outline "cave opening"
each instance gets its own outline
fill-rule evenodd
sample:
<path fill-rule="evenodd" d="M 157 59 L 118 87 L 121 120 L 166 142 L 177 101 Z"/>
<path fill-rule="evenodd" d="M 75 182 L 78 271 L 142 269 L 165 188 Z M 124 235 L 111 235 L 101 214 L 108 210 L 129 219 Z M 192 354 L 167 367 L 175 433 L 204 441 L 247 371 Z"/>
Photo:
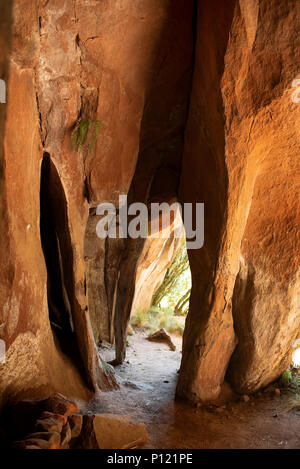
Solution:
<path fill-rule="evenodd" d="M 76 344 L 72 314 L 72 308 L 74 297 L 73 260 L 73 254 L 70 233 L 68 224 L 67 205 L 65 193 L 58 173 L 56 168 L 50 157 L 49 153 L 44 152 L 41 168 L 40 199 L 40 230 L 41 240 L 47 272 L 47 295 L 49 315 L 49 319 L 55 340 L 59 345 L 62 351 L 72 357 L 76 357 Z"/>
<path fill-rule="evenodd" d="M 163 395 L 167 388 L 170 395 L 174 392 L 181 360 L 182 342 L 186 318 L 188 313 L 192 281 L 191 273 L 186 245 L 185 232 L 180 213 L 176 213 L 175 217 L 167 228 L 169 236 L 162 232 L 160 237 L 153 233 L 149 233 L 138 260 L 135 277 L 135 287 L 128 325 L 125 335 L 126 341 L 125 359 L 119 364 L 113 359 L 117 349 L 115 341 L 111 344 L 105 341 L 100 342 L 100 355 L 106 361 L 114 365 L 116 374 L 127 381 L 139 386 L 154 386 L 158 395 Z M 180 235 L 174 235 L 180 225 Z"/>
<path fill-rule="evenodd" d="M 297 345 L 297 347 L 293 353 L 292 358 L 292 364 L 294 367 L 295 368 L 300 368 L 300 347 L 299 349 L 300 342 L 298 342 Z"/>
<path fill-rule="evenodd" d="M 133 307 L 130 324 L 132 328 L 144 330 L 147 333 L 154 333 L 161 329 L 165 329 L 168 334 L 175 335 L 182 337 L 184 329 L 185 320 L 188 313 L 191 288 L 191 273 L 186 246 L 185 238 L 183 237 L 176 243 L 173 237 L 167 240 L 165 245 L 153 263 L 148 266 L 147 270 L 148 278 L 145 278 L 145 271 L 138 272 L 136 296 L 133 303 Z M 149 257 L 156 251 L 155 240 L 151 245 L 147 246 L 144 253 L 145 257 L 140 264 L 149 262 Z M 153 292 L 150 305 L 149 302 L 149 295 Z"/>

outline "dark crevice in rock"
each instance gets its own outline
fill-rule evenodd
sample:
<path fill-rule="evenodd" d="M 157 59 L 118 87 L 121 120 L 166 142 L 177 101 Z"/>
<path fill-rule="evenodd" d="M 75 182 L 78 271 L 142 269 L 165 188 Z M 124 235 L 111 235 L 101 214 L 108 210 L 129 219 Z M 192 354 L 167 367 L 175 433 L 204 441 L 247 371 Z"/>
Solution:
<path fill-rule="evenodd" d="M 41 138 L 41 142 L 43 149 L 45 146 L 45 141 L 43 129 L 42 122 L 42 114 L 41 114 L 39 98 L 38 93 L 36 93 L 36 102 L 37 110 L 38 114 L 39 124 Z"/>
<path fill-rule="evenodd" d="M 78 354 L 73 324 L 72 313 L 72 307 L 74 300 L 73 255 L 68 223 L 67 206 L 64 190 L 57 171 L 48 153 L 44 153 L 41 170 L 40 211 L 40 228 L 41 240 L 47 271 L 47 291 L 49 314 L 50 321 L 55 337 L 58 340 L 61 350 L 73 358 L 78 359 Z"/>
<path fill-rule="evenodd" d="M 84 180 L 84 196 L 89 204 L 90 201 L 90 185 L 89 181 L 90 177 L 88 176 L 86 176 Z"/>

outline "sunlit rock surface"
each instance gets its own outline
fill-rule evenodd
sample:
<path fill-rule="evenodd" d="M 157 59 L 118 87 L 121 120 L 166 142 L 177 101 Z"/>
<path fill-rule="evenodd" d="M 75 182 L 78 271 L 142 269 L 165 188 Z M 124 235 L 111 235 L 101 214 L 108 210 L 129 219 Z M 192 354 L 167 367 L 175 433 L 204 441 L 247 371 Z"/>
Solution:
<path fill-rule="evenodd" d="M 7 104 L 0 104 L 0 183 L 1 209 L 0 338 L 6 342 L 6 364 L 0 364 L 0 406 L 15 395 L 47 395 L 54 391 L 85 398 L 96 389 L 110 389 L 116 385 L 114 377 L 102 367 L 95 341 L 105 337 L 112 341 L 116 333 L 120 362 L 124 359 L 125 332 L 131 311 L 141 307 L 138 293 L 148 286 L 140 297 L 147 304 L 176 249 L 152 244 L 150 237 L 145 244 L 129 240 L 98 240 L 95 231 L 95 206 L 104 201 L 117 202 L 119 194 L 129 194 L 129 201 L 174 200 L 205 203 L 205 247 L 189 252 L 193 284 L 177 393 L 193 401 L 214 399 L 220 392 L 225 378 L 239 394 L 251 393 L 277 378 L 291 361 L 292 343 L 298 336 L 300 324 L 299 291 L 299 132 L 300 105 L 292 99 L 296 92 L 292 85 L 300 72 L 300 3 L 293 0 L 210 0 L 194 1 L 128 0 L 94 2 L 63 0 L 1 0 L 0 71 L 7 84 Z M 72 133 L 83 119 L 103 122 L 100 136 L 91 152 L 86 144 L 76 152 L 72 146 Z M 41 213 L 47 227 L 41 234 Z M 151 257 L 151 275 L 144 274 Z M 51 292 L 59 292 L 60 304 Z"/>

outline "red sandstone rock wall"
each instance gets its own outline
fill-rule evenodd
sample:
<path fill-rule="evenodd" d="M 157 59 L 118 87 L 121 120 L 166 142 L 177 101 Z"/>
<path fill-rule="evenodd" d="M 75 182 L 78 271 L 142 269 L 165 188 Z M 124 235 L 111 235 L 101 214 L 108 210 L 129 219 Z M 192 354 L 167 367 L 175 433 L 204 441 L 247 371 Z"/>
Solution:
<path fill-rule="evenodd" d="M 186 122 L 189 99 L 193 59 L 193 3 L 182 0 L 168 2 L 140 2 L 142 25 L 135 23 L 131 27 L 131 34 L 136 35 L 135 27 L 139 27 L 139 45 L 142 49 L 154 47 L 154 51 L 143 55 L 145 61 L 136 65 L 135 51 L 129 60 L 134 62 L 132 66 L 135 72 L 130 71 L 130 76 L 137 77 L 141 72 L 140 68 L 148 67 L 147 78 L 144 82 L 144 99 L 141 110 L 142 121 L 138 122 L 139 130 L 136 152 L 130 155 L 138 158 L 128 194 L 128 203 L 133 202 L 168 201 L 177 196 L 181 165 L 184 131 Z M 86 255 L 88 282 L 89 307 L 95 333 L 96 340 L 104 339 L 112 341 L 117 332 L 121 330 L 122 340 L 125 346 L 127 323 L 130 314 L 134 295 L 136 272 L 142 255 L 143 243 L 127 240 L 95 240 L 94 235 L 96 222 L 93 208 L 90 212 L 86 236 Z M 127 189 L 123 189 L 110 195 L 106 194 L 107 200 L 115 200 L 119 193 L 126 193 Z M 113 134 L 119 123 L 111 122 Z M 119 165 L 119 156 L 114 154 L 115 165 Z M 155 29 L 152 29 L 152 15 L 154 15 Z M 134 119 L 135 115 L 128 114 L 126 119 Z M 122 13 L 131 11 L 128 5 Z M 136 83 L 132 83 L 133 89 L 138 89 Z M 100 147 L 104 133 L 99 140 Z M 144 18 L 144 11 L 149 13 Z M 116 75 L 123 77 L 123 72 Z M 148 284 L 152 281 L 149 277 Z"/>
<path fill-rule="evenodd" d="M 245 393 L 254 391 L 270 382 L 281 374 L 289 364 L 292 343 L 300 328 L 299 283 L 299 137 L 300 107 L 292 102 L 292 82 L 300 73 L 299 46 L 300 2 L 288 1 L 245 0 L 238 2 L 199 2 L 197 48 L 190 116 L 187 128 L 182 181 L 182 196 L 184 200 L 200 200 L 205 202 L 205 245 L 201 251 L 189 253 L 194 285 L 184 341 L 183 361 L 177 392 L 192 399 L 210 399 L 217 396 L 228 366 L 228 378 L 238 392 Z M 191 184 L 191 174 L 197 175 Z"/>
<path fill-rule="evenodd" d="M 145 312 L 151 307 L 153 296 L 163 281 L 167 270 L 170 267 L 183 243 L 184 239 L 184 229 L 181 217 L 178 212 L 174 223 L 167 231 L 163 237 L 158 238 L 153 235 L 148 237 L 145 243 L 138 265 L 136 277 L 136 284 L 135 295 L 133 300 L 131 314 L 133 315 L 139 312 Z M 174 230 L 181 226 L 182 237 L 174 237 Z"/>
<path fill-rule="evenodd" d="M 6 343 L 6 363 L 0 367 L 1 402 L 21 392 L 41 393 L 50 392 L 54 389 L 60 389 L 76 395 L 86 395 L 85 387 L 73 363 L 58 351 L 49 324 L 46 289 L 47 279 L 40 237 L 39 219 L 40 215 L 40 174 L 42 154 L 39 115 L 37 104 L 36 69 L 39 49 L 38 17 L 35 2 L 13 2 L 12 44 L 9 67 L 4 145 L 4 169 L 3 222 L 1 228 L 1 321 L 2 326 L 1 337 Z"/>
<path fill-rule="evenodd" d="M 300 3 L 294 0 L 198 0 L 197 37 L 193 69 L 193 89 L 189 92 L 193 45 L 193 1 L 143 0 L 90 1 L 82 0 L 1 0 L 0 71 L 8 85 L 8 102 L 0 107 L 0 194 L 1 198 L 0 335 L 7 345 L 7 363 L 0 366 L 0 405 L 14 395 L 45 393 L 56 390 L 73 395 L 87 396 L 86 386 L 107 388 L 115 383 L 101 369 L 88 315 L 101 315 L 100 332 L 111 326 L 116 305 L 115 323 L 122 324 L 123 336 L 134 293 L 133 284 L 141 247 L 93 243 L 94 207 L 104 200 L 116 202 L 120 193 L 130 193 L 133 201 L 164 200 L 175 196 L 181 175 L 181 201 L 205 202 L 205 244 L 203 249 L 189 252 L 193 283 L 190 312 L 187 321 L 178 393 L 192 400 L 217 397 L 226 376 L 237 392 L 251 392 L 275 379 L 288 365 L 292 342 L 300 328 L 299 289 L 299 131 L 300 105 L 292 102 L 292 82 L 300 73 L 299 47 Z M 40 183 L 42 158 L 46 151 L 56 169 L 66 199 L 67 233 L 72 251 L 72 313 L 84 374 L 71 357 L 62 353 L 50 327 L 47 299 L 47 273 L 40 237 Z M 71 144 L 72 130 L 81 118 L 100 119 L 104 124 L 94 151 L 74 151 Z M 189 115 L 182 161 L 183 136 L 189 103 Z M 8 64 L 10 28 L 12 41 Z"/>
<path fill-rule="evenodd" d="M 146 0 L 135 2 L 128 0 L 95 2 L 63 0 L 15 0 L 8 3 L 13 9 L 12 36 L 9 70 L 7 113 L 4 143 L 5 172 L 1 180 L 5 187 L 2 196 L 3 222 L 1 227 L 2 249 L 0 314 L 1 336 L 7 347 L 6 365 L 0 367 L 0 390 L 2 401 L 21 393 L 47 393 L 57 390 L 74 395 L 86 395 L 83 381 L 70 357 L 62 353 L 50 327 L 47 298 L 47 272 L 40 239 L 40 185 L 42 158 L 45 153 L 50 159 L 62 186 L 66 202 L 67 229 L 72 249 L 72 313 L 85 379 L 92 388 L 106 388 L 114 383 L 102 370 L 94 343 L 89 316 L 90 291 L 96 286 L 93 277 L 99 264 L 89 267 L 89 247 L 86 242 L 90 227 L 89 210 L 104 200 L 116 202 L 119 194 L 128 193 L 139 153 L 140 129 L 148 96 L 155 84 L 163 83 L 164 96 L 159 98 L 154 109 L 157 115 L 153 122 L 155 145 L 161 137 L 160 132 L 164 108 L 173 113 L 169 123 L 177 129 L 181 109 L 173 110 L 174 88 L 182 89 L 182 76 L 189 81 L 185 68 L 191 65 L 191 54 L 185 54 L 186 43 L 191 53 L 191 22 L 192 2 L 187 10 L 183 0 L 171 3 L 158 0 Z M 100 138 L 93 152 L 74 151 L 71 144 L 71 134 L 77 122 L 82 118 L 99 119 L 104 123 Z M 168 75 L 171 69 L 174 87 L 168 88 Z M 7 31 L 1 30 L 1 44 L 7 40 Z M 105 284 L 101 303 L 107 303 Z M 178 43 L 184 44 L 177 60 Z M 5 112 L 1 111 L 1 132 Z M 170 126 L 167 122 L 165 132 L 170 132 Z M 177 34 L 182 23 L 182 36 Z M 177 138 L 176 130 L 170 136 Z M 97 250 L 97 257 L 101 256 L 101 250 Z M 185 128 L 181 122 L 179 131 Z M 144 142 L 150 142 L 146 134 Z M 187 97 L 188 89 L 183 88 Z"/>

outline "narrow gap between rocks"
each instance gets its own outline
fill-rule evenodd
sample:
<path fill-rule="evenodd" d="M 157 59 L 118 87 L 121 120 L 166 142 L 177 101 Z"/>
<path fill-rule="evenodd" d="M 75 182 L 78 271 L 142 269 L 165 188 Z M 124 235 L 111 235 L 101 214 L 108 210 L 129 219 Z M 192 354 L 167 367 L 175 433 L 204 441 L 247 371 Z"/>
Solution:
<path fill-rule="evenodd" d="M 137 270 L 135 291 L 126 341 L 126 358 L 123 364 L 115 367 L 116 374 L 126 385 L 143 389 L 176 383 L 181 360 L 182 342 L 186 317 L 188 312 L 190 295 L 192 283 L 183 225 L 180 218 L 181 236 L 178 240 L 174 238 L 175 221 L 172 227 L 170 238 L 163 240 L 149 236 L 144 246 Z M 99 343 L 99 351 L 101 358 L 112 363 L 116 347 L 104 340 Z M 145 364 L 153 360 L 156 364 L 149 374 L 149 369 Z M 144 278 L 145 264 L 150 265 L 147 270 L 147 278 Z M 153 290 L 153 283 L 157 286 Z M 149 290 L 151 296 L 149 301 Z"/>
<path fill-rule="evenodd" d="M 50 323 L 53 331 L 54 336 L 63 352 L 67 353 L 70 357 L 74 356 L 75 337 L 72 317 L 73 285 L 74 285 L 72 268 L 73 264 L 73 255 L 68 223 L 66 197 L 57 170 L 48 153 L 44 153 L 41 169 L 40 210 L 40 229 L 42 246 L 47 270 L 47 294 Z"/>

